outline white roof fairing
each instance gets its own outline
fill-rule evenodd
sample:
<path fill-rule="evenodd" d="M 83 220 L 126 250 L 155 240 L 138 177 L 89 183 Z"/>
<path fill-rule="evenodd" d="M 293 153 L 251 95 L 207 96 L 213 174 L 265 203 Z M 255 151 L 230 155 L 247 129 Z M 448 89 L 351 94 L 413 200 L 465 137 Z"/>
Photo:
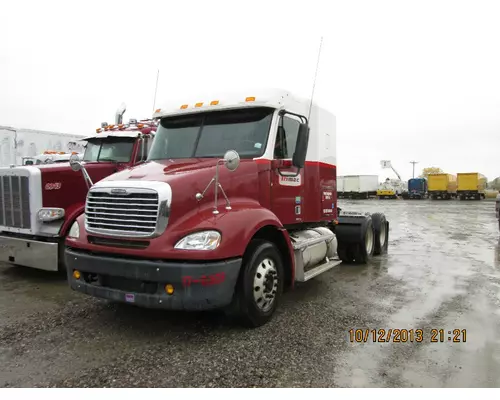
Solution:
<path fill-rule="evenodd" d="M 299 97 L 286 90 L 280 89 L 250 89 L 230 92 L 222 92 L 188 98 L 180 98 L 171 100 L 165 104 L 152 115 L 154 119 L 166 117 L 213 111 L 250 107 L 268 107 L 280 110 L 284 109 L 292 113 L 308 117 L 310 112 L 309 124 L 310 130 L 308 150 L 306 158 L 307 161 L 317 161 L 327 164 L 336 165 L 336 116 L 314 102 L 311 104 L 310 99 Z M 276 135 L 278 119 L 276 115 L 273 121 L 266 150 L 261 159 L 272 159 L 274 154 L 274 146 Z M 250 97 L 254 97 L 255 101 L 245 101 Z M 210 104 L 214 101 L 219 101 L 215 106 Z M 196 103 L 203 103 L 201 107 L 196 107 Z M 180 107 L 184 105 L 188 105 L 184 110 Z"/>

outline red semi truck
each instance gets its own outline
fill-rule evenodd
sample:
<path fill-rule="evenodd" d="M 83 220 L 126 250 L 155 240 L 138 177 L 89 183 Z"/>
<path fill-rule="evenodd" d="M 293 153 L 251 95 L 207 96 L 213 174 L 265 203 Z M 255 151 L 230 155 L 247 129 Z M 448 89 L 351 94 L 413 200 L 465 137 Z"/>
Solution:
<path fill-rule="evenodd" d="M 329 270 L 344 261 L 366 263 L 372 256 L 387 252 L 389 224 L 384 215 L 342 211 L 338 216 L 336 192 L 336 116 L 306 99 L 301 99 L 281 90 L 267 90 L 257 93 L 239 93 L 168 105 L 153 114 L 160 124 L 146 164 L 116 173 L 90 187 L 84 213 L 74 222 L 66 239 L 66 259 L 69 285 L 74 290 L 93 296 L 145 307 L 185 310 L 199 310 L 221 308 L 238 317 L 248 326 L 259 326 L 271 319 L 283 291 Z M 72 164 L 76 170 L 87 168 L 75 160 Z"/>
<path fill-rule="evenodd" d="M 0 168 L 0 261 L 33 268 L 51 271 L 64 270 L 64 239 L 76 218 L 84 212 L 86 194 L 92 182 L 96 182 L 118 171 L 143 163 L 146 159 L 157 124 L 151 120 L 138 121 L 132 120 L 127 124 L 122 124 L 122 118 L 125 108 L 117 110 L 115 125 L 103 123 L 101 128 L 96 129 L 96 134 L 82 139 L 87 142 L 83 159 L 88 175 L 76 174 L 72 169 L 69 162 L 7 168 Z"/>

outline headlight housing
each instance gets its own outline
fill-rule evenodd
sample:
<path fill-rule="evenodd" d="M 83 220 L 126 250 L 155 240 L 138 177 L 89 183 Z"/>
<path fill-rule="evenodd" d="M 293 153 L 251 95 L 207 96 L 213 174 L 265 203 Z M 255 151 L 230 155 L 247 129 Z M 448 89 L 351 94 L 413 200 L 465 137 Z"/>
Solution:
<path fill-rule="evenodd" d="M 65 210 L 61 208 L 42 208 L 37 212 L 37 217 L 40 221 L 45 222 L 49 222 L 57 220 L 63 218 L 65 214 Z"/>
<path fill-rule="evenodd" d="M 79 239 L 80 229 L 78 222 L 76 220 L 72 225 L 69 231 L 67 236 L 70 238 Z"/>
<path fill-rule="evenodd" d="M 174 247 L 175 249 L 192 250 L 212 250 L 216 249 L 219 245 L 221 240 L 221 236 L 219 232 L 212 230 L 203 231 L 190 234 L 181 239 Z"/>

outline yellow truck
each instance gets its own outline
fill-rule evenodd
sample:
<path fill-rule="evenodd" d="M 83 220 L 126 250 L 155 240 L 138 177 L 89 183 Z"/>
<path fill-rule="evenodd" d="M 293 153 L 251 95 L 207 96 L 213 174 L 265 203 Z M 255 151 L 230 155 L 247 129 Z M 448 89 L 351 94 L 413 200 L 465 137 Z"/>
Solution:
<path fill-rule="evenodd" d="M 485 191 L 487 184 L 487 180 L 485 176 L 479 173 L 475 172 L 469 173 L 457 173 L 457 195 L 461 200 L 470 199 L 480 200 L 485 198 Z"/>
<path fill-rule="evenodd" d="M 457 194 L 457 179 L 455 175 L 444 173 L 438 174 L 432 174 L 428 175 L 428 194 L 431 199 L 435 200 L 439 198 L 442 199 L 447 199 L 456 198 Z"/>

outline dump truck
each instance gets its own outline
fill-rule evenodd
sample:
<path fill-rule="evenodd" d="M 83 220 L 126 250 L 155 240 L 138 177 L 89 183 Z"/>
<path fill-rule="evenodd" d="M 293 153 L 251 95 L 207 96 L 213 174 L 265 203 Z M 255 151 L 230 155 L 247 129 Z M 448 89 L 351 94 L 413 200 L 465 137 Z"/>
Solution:
<path fill-rule="evenodd" d="M 293 288 L 296 282 L 305 282 L 345 262 L 368 263 L 372 256 L 388 252 L 389 223 L 383 214 L 341 210 L 337 208 L 336 183 L 336 116 L 309 99 L 299 98 L 285 90 L 263 90 L 250 93 L 238 92 L 171 103 L 155 111 L 153 118 L 159 120 L 158 130 L 146 164 L 114 174 L 92 185 L 87 196 L 85 211 L 72 225 L 66 240 L 65 260 L 68 266 L 68 283 L 73 290 L 92 296 L 143 307 L 183 310 L 222 309 L 250 327 L 262 325 L 272 318 L 284 289 Z M 74 168 L 83 172 L 86 166 L 75 160 Z"/>
<path fill-rule="evenodd" d="M 427 197 L 427 186 L 428 188 L 427 180 L 424 178 L 412 178 L 408 180 L 408 198 L 411 199 L 423 199 Z"/>
<path fill-rule="evenodd" d="M 483 175 L 479 173 L 475 172 L 469 173 L 457 173 L 457 197 L 461 200 L 471 199 L 480 200 L 485 198 L 485 192 L 487 184 L 487 178 Z"/>
<path fill-rule="evenodd" d="M 436 174 L 431 174 L 427 176 L 428 182 L 428 194 L 430 198 L 434 200 L 439 199 L 449 199 L 456 198 L 457 192 L 457 180 L 455 175 L 446 173 L 440 173 Z"/>
<path fill-rule="evenodd" d="M 367 199 L 371 196 L 375 196 L 377 191 L 378 183 L 378 175 L 346 175 L 341 177 L 343 182 L 343 197 L 353 199 L 359 198 L 363 199 Z"/>
<path fill-rule="evenodd" d="M 65 273 L 64 254 L 64 240 L 76 218 L 84 212 L 85 203 L 88 187 L 109 175 L 145 162 L 156 128 L 156 122 L 151 120 L 138 121 L 132 118 L 127 125 L 120 123 L 124 110 L 120 110 L 116 116 L 116 124 L 102 123 L 100 128 L 96 128 L 96 133 L 82 138 L 87 142 L 82 161 L 86 167 L 86 175 L 74 172 L 68 161 L 60 163 L 45 163 L 7 168 L 0 168 L 0 261 L 16 265 L 49 271 L 59 271 Z M 80 160 L 80 154 L 72 154 L 69 158 Z M 57 154 L 46 154 L 57 158 Z"/>

